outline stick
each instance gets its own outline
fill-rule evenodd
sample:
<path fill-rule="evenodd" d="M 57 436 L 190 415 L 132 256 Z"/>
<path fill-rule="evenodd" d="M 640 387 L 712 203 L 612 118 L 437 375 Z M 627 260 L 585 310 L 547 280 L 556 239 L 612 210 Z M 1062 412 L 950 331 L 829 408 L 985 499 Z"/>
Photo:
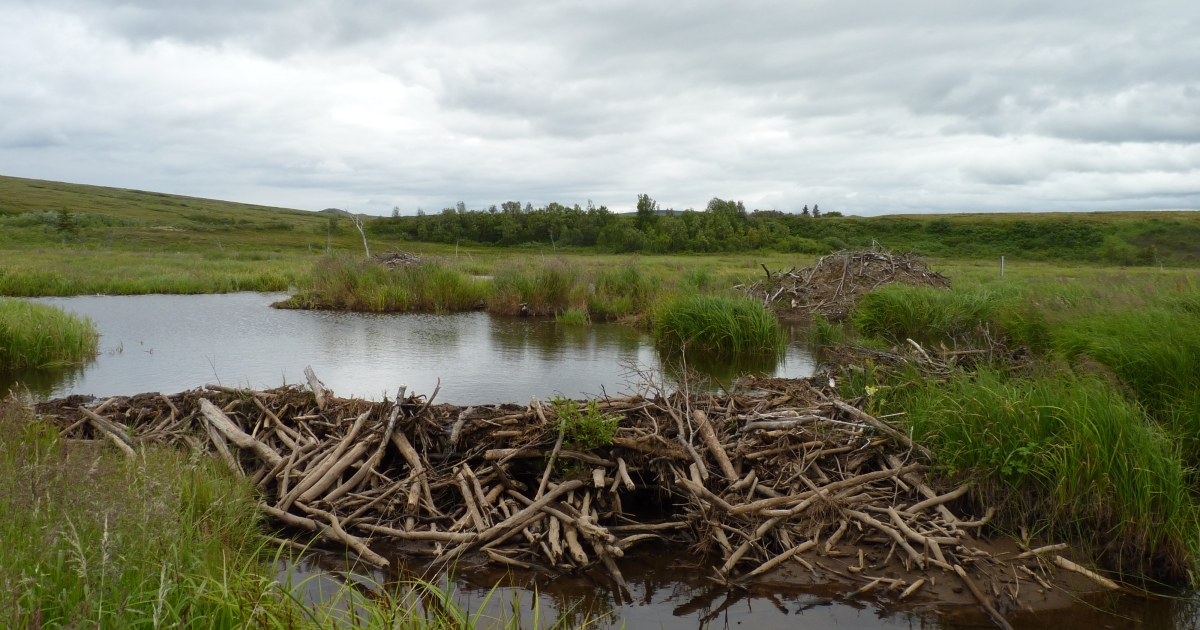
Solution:
<path fill-rule="evenodd" d="M 968 491 L 970 486 L 967 483 L 948 493 L 925 500 L 910 507 L 904 511 L 910 514 L 915 514 L 930 507 L 943 504 L 956 499 L 964 495 Z"/>
<path fill-rule="evenodd" d="M 738 476 L 724 448 L 721 444 L 705 413 L 697 409 L 693 413 L 701 435 L 709 451 L 716 460 L 721 471 L 728 481 L 733 482 L 738 481 Z"/>
<path fill-rule="evenodd" d="M 324 385 L 317 377 L 310 366 L 306 366 L 304 373 L 308 383 L 313 392 L 315 400 L 319 410 L 324 411 L 332 395 L 332 391 L 327 389 Z"/>
<path fill-rule="evenodd" d="M 889 424 L 870 415 L 840 400 L 834 399 L 833 403 L 837 408 L 847 413 L 856 420 L 870 425 L 892 437 L 910 449 L 914 450 L 927 460 L 932 461 L 934 456 L 925 446 L 915 445 L 909 437 Z"/>
<path fill-rule="evenodd" d="M 1075 563 L 1062 557 L 1061 555 L 1056 555 L 1053 560 L 1056 565 L 1064 569 L 1078 573 L 1087 577 L 1093 580 L 1104 587 L 1114 590 L 1123 590 L 1117 583 Z"/>
<path fill-rule="evenodd" d="M 926 583 L 926 578 L 920 578 L 900 594 L 899 599 L 902 600 L 906 598 L 916 592 L 920 587 Z"/>
<path fill-rule="evenodd" d="M 770 570 L 779 564 L 784 562 L 799 553 L 809 550 L 817 545 L 817 540 L 808 540 L 784 552 L 765 562 L 757 568 L 739 579 L 739 581 L 745 581 Z"/>
<path fill-rule="evenodd" d="M 1049 545 L 1027 551 L 1016 556 L 1016 559 L 1024 559 L 1036 556 L 1042 554 L 1066 549 L 1070 546 L 1064 542 L 1059 544 Z"/>
<path fill-rule="evenodd" d="M 1011 625 L 1000 614 L 991 604 L 986 597 L 969 577 L 961 565 L 954 565 L 954 570 L 971 592 L 984 610 L 997 626 L 1005 630 L 1013 630 Z"/>
<path fill-rule="evenodd" d="M 121 438 L 119 434 L 112 431 L 105 427 L 100 421 L 103 419 L 80 406 L 80 408 L 96 428 L 109 439 L 130 459 L 136 459 L 136 452 Z"/>

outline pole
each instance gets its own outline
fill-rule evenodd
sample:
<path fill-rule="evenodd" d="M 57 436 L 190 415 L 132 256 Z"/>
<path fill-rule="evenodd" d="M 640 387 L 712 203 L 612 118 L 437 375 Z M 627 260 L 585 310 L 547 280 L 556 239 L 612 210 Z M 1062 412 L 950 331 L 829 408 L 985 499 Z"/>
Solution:
<path fill-rule="evenodd" d="M 1001 257 L 1001 264 L 1000 275 L 1003 280 L 1004 275 L 1005 265 L 1005 260 L 1003 254 Z"/>

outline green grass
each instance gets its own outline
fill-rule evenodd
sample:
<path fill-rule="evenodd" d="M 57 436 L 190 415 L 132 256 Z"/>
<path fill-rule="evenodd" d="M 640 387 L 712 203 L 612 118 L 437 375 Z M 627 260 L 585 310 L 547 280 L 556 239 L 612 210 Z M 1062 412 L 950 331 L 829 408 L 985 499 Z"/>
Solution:
<path fill-rule="evenodd" d="M 0 298 L 0 369 L 59 367 L 81 363 L 96 356 L 99 335 L 94 324 L 90 319 L 70 314 L 57 307 L 32 303 L 17 299 Z"/>
<path fill-rule="evenodd" d="M 753 353 L 774 353 L 781 350 L 785 342 L 783 330 L 775 316 L 756 299 L 711 295 L 686 295 L 670 299 L 660 304 L 652 313 L 653 333 L 657 341 L 670 347 L 686 347 L 718 352 Z"/>
<path fill-rule="evenodd" d="M 591 284 L 593 288 L 587 302 L 590 313 L 599 319 L 617 319 L 644 313 L 656 298 L 663 284 L 662 279 L 651 275 L 635 260 L 631 260 L 617 268 L 602 270 L 596 273 Z M 686 277 L 681 279 L 681 285 Z"/>
<path fill-rule="evenodd" d="M 102 294 L 126 295 L 159 293 L 168 294 L 224 293 L 238 291 L 284 291 L 308 275 L 312 257 L 307 255 L 252 252 L 223 254 L 218 251 L 204 253 L 130 252 L 99 250 L 0 250 L 0 295 L 27 297 Z"/>
<path fill-rule="evenodd" d="M 897 284 L 884 286 L 865 295 L 860 301 L 852 316 L 854 325 L 865 334 L 884 337 L 891 341 L 903 341 L 907 338 L 936 341 L 977 336 L 981 325 L 994 319 L 1006 295 L 1000 290 L 984 289 L 950 290 Z"/>
<path fill-rule="evenodd" d="M 579 309 L 568 309 L 558 313 L 555 317 L 555 321 L 560 324 L 569 325 L 582 326 L 591 325 L 591 320 L 587 311 Z"/>
<path fill-rule="evenodd" d="M 926 382 L 905 373 L 874 383 L 871 374 L 855 377 L 848 394 L 871 392 L 870 405 L 877 413 L 900 412 L 915 440 L 930 447 L 936 453 L 939 474 L 955 480 L 967 478 L 975 483 L 973 495 L 981 504 L 999 508 L 1000 521 L 1016 529 L 1018 525 L 1083 542 L 1114 565 L 1132 574 L 1175 580 L 1185 579 L 1196 563 L 1200 546 L 1200 521 L 1187 467 L 1169 435 L 1104 379 L 1090 374 L 1044 372 L 1023 377 L 1010 376 L 987 367 L 972 375 L 963 375 L 944 382 Z M 896 385 L 907 381 L 909 385 L 867 389 L 865 385 Z"/>
<path fill-rule="evenodd" d="M 449 266 L 430 260 L 392 270 L 350 255 L 331 255 L 321 259 L 312 269 L 310 284 L 300 293 L 277 305 L 283 308 L 311 308 L 379 312 L 452 312 L 476 309 L 483 306 L 488 286 Z"/>
<path fill-rule="evenodd" d="M 496 314 L 514 315 L 520 313 L 535 315 L 553 315 L 569 309 L 580 309 L 583 305 L 582 269 L 562 259 L 555 259 L 548 262 L 526 261 L 522 263 L 508 264 L 495 270 L 492 282 L 492 296 L 488 303 L 488 310 Z"/>

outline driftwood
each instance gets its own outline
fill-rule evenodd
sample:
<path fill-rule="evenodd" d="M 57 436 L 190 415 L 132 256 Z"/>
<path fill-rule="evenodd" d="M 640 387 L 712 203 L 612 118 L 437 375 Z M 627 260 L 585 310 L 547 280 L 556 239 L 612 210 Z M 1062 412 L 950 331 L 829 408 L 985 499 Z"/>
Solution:
<path fill-rule="evenodd" d="M 840 398 L 828 378 L 746 380 L 726 394 L 670 391 L 648 373 L 641 395 L 606 399 L 598 406 L 619 420 L 610 441 L 599 445 L 575 443 L 570 420 L 551 405 L 479 405 L 469 408 L 437 403 L 402 387 L 398 399 L 373 402 L 335 398 L 308 369 L 310 389 L 295 386 L 262 392 L 222 387 L 166 395 L 152 394 L 109 400 L 91 409 L 61 400 L 40 404 L 38 410 L 61 425 L 64 439 L 111 442 L 128 455 L 144 443 L 206 448 L 238 475 L 247 475 L 261 492 L 263 513 L 278 526 L 307 534 L 293 544 L 303 549 L 313 535 L 350 549 L 367 563 L 385 567 L 390 562 L 371 545 L 385 539 L 400 553 L 422 556 L 435 568 L 465 561 L 567 573 L 598 567 L 608 573 L 621 591 L 628 591 L 619 560 L 645 542 L 684 545 L 711 561 L 717 581 L 743 584 L 793 561 L 813 569 L 820 557 L 873 548 L 890 550 L 878 570 L 891 562 L 925 571 L 931 579 L 958 566 L 985 577 L 1035 571 L 1039 583 L 1053 582 L 1052 566 L 1036 556 L 1063 548 L 1049 545 L 1007 562 L 979 551 L 964 529 L 981 526 L 993 510 L 967 512 L 967 488 L 943 488 L 925 477 L 934 456 L 910 441 L 902 430 Z M 913 597 L 925 582 L 866 576 L 863 561 L 846 573 L 859 597 L 886 590 Z M 658 517 L 646 517 L 646 501 L 658 502 Z M 1055 566 L 1083 573 L 1064 559 Z M 638 502 L 640 518 L 624 510 Z"/>

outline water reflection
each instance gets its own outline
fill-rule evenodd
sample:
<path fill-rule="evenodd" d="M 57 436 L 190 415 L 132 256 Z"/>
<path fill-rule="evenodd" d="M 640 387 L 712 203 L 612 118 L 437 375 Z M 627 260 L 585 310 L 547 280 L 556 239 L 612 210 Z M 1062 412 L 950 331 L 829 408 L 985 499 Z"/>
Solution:
<path fill-rule="evenodd" d="M 433 581 L 472 615 L 479 611 L 486 619 L 519 619 L 522 627 L 548 628 L 562 620 L 566 627 L 577 627 L 587 622 L 594 628 L 651 628 L 676 629 L 711 628 L 768 630 L 802 628 L 846 628 L 861 629 L 934 628 L 961 630 L 994 626 L 976 607 L 950 607 L 929 602 L 880 604 L 876 599 L 844 600 L 845 591 L 831 585 L 802 587 L 777 583 L 759 583 L 746 588 L 730 588 L 708 579 L 713 568 L 699 565 L 689 554 L 677 549 L 644 549 L 617 561 L 630 586 L 632 599 L 619 595 L 614 585 L 601 569 L 567 576 L 531 571 L 510 572 L 492 567 L 460 566 L 454 578 L 438 577 Z M 1073 605 L 1056 610 L 1010 613 L 1007 618 L 1017 630 L 1048 628 L 1084 630 L 1107 628 L 1119 630 L 1195 630 L 1200 603 L 1194 596 L 1148 597 L 1106 592 L 1085 596 Z M 282 564 L 278 576 L 291 576 L 293 584 L 303 584 L 296 594 L 309 603 L 327 602 L 346 582 L 346 555 L 318 550 Z M 349 576 L 363 593 L 376 591 L 378 585 L 423 577 L 421 561 L 398 550 L 380 549 L 395 562 L 395 568 Z"/>
<path fill-rule="evenodd" d="M 438 401 L 470 404 L 521 401 L 558 394 L 575 397 L 626 392 L 629 363 L 659 369 L 664 362 L 646 334 L 636 328 L 610 323 L 568 327 L 545 319 L 501 318 L 478 312 L 447 315 L 406 315 L 274 310 L 267 307 L 283 294 L 238 293 L 218 295 L 86 296 L 36 299 L 91 317 L 101 331 L 101 356 L 80 369 L 0 374 L 0 394 L 22 381 L 40 398 L 72 394 L 127 395 L 149 391 L 176 392 L 216 381 L 224 384 L 265 388 L 303 381 L 303 369 L 308 364 L 339 395 L 378 399 L 404 382 L 415 392 L 430 393 L 441 379 Z M 688 355 L 690 367 L 711 373 L 725 384 L 742 372 L 787 376 L 810 375 L 814 363 L 804 347 L 793 344 L 781 358 L 765 361 Z"/>

